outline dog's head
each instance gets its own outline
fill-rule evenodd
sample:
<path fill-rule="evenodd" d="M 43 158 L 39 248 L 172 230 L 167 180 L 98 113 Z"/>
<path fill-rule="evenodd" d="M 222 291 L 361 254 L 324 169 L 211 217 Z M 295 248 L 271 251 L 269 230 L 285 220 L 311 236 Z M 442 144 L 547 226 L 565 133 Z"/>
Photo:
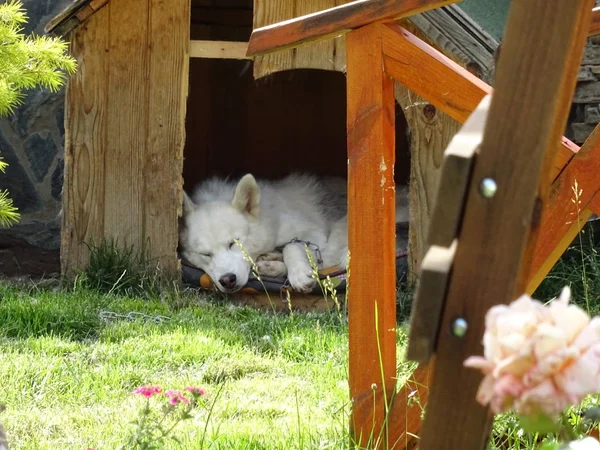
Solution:
<path fill-rule="evenodd" d="M 183 213 L 184 224 L 180 234 L 180 241 L 183 257 L 209 275 L 221 292 L 230 293 L 238 291 L 247 283 L 251 268 L 251 263 L 248 258 L 256 259 L 260 253 L 260 249 L 250 236 L 259 216 L 260 192 L 258 184 L 252 175 L 248 174 L 239 181 L 231 202 L 218 201 L 195 204 L 184 192 Z"/>

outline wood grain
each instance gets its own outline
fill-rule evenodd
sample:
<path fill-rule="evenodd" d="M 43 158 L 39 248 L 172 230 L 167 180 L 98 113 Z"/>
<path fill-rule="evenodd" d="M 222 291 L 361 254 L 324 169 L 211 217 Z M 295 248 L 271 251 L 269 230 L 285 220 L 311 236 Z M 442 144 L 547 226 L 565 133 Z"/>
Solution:
<path fill-rule="evenodd" d="M 147 83 L 148 95 L 147 149 L 143 159 L 142 176 L 139 181 L 143 184 L 143 213 L 144 247 L 147 255 L 153 263 L 159 265 L 170 277 L 175 278 L 179 270 L 177 255 L 178 237 L 178 217 L 181 213 L 182 191 L 183 152 L 185 141 L 186 104 L 189 74 L 188 46 L 190 41 L 189 12 L 190 0 L 171 0 L 167 4 L 162 0 L 150 0 L 150 39 L 153 45 L 149 47 L 149 78 Z"/>
<path fill-rule="evenodd" d="M 429 230 L 427 242 L 429 246 L 420 268 L 420 274 L 414 300 L 410 326 L 409 341 L 407 351 L 407 358 L 412 361 L 427 362 L 434 352 L 452 264 L 456 249 L 456 239 L 459 233 L 466 194 L 468 189 L 476 152 L 481 143 L 492 95 L 487 95 L 465 123 L 462 129 L 452 140 L 444 154 L 444 161 Z"/>
<path fill-rule="evenodd" d="M 592 13 L 591 22 L 588 35 L 592 36 L 596 35 L 600 33 L 600 7 L 597 7 L 593 8 Z"/>
<path fill-rule="evenodd" d="M 106 238 L 118 239 L 120 246 L 133 246 L 137 249 L 143 249 L 144 233 L 144 165 L 148 134 L 148 109 L 149 93 L 148 89 L 149 69 L 149 0 L 110 0 L 110 80 L 108 88 L 108 124 L 107 145 L 104 153 L 106 171 L 104 220 Z"/>
<path fill-rule="evenodd" d="M 528 240 L 535 199 L 542 175 L 545 156 L 558 150 L 555 145 L 566 123 L 569 106 L 564 100 L 573 94 L 579 66 L 569 63 L 582 56 L 591 9 L 589 0 L 557 3 L 550 9 L 544 0 L 532 0 L 525 2 L 512 2 L 496 80 L 496 92 L 493 99 L 483 140 L 471 183 L 444 313 L 429 400 L 421 437 L 421 450 L 457 448 L 468 450 L 485 448 L 490 422 L 490 414 L 474 400 L 482 376 L 476 370 L 463 368 L 463 362 L 468 356 L 482 354 L 481 338 L 483 334 L 485 314 L 491 306 L 511 301 L 526 288 L 519 275 L 525 269 L 520 262 Z M 500 189 L 492 199 L 481 197 L 478 186 L 485 176 L 494 178 Z M 470 327 L 464 339 L 454 338 L 448 331 L 456 317 L 463 317 Z M 545 42 L 541 48 L 537 42 Z"/>
<path fill-rule="evenodd" d="M 190 48 L 189 53 L 189 58 L 232 59 L 252 59 L 246 56 L 247 44 L 246 42 L 241 42 L 197 40 L 192 40 L 189 43 Z"/>
<path fill-rule="evenodd" d="M 294 69 L 315 69 L 339 71 L 345 71 L 346 64 L 344 36 L 312 43 L 308 43 L 297 48 L 284 50 L 254 57 L 253 72 L 256 79 L 263 77 L 275 72 Z M 348 2 L 348 0 L 254 0 L 254 20 L 253 25 L 254 29 L 258 29 L 305 15 L 332 8 Z"/>
<path fill-rule="evenodd" d="M 104 234 L 104 186 L 105 182 L 104 151 L 107 143 L 108 99 L 107 95 L 109 65 L 106 56 L 109 45 L 109 12 L 107 8 L 94 16 L 82 27 L 76 30 L 72 35 L 71 52 L 78 61 L 78 70 L 69 80 L 67 88 L 65 106 L 65 168 L 62 197 L 61 270 L 63 274 L 72 274 L 74 269 L 80 269 L 87 263 L 89 255 L 87 244 L 93 241 L 98 242 Z"/>
<path fill-rule="evenodd" d="M 394 82 L 382 71 L 381 24 L 373 24 L 346 34 L 348 67 L 347 96 L 348 170 L 348 216 L 350 264 L 348 301 L 349 323 L 349 373 L 350 393 L 354 403 L 351 418 L 351 429 L 354 439 L 364 445 L 370 436 L 381 439 L 376 447 L 389 448 L 388 442 L 395 442 L 398 436 L 389 435 L 384 417 L 386 406 L 395 391 L 396 362 L 395 225 L 394 161 L 395 157 L 394 139 Z M 372 397 L 380 400 L 374 407 Z"/>
<path fill-rule="evenodd" d="M 393 0 L 357 0 L 346 4 L 288 20 L 284 22 L 270 25 L 254 30 L 249 42 L 248 55 L 253 56 L 273 52 L 300 45 L 304 43 L 335 36 L 380 20 L 405 17 L 455 2 L 459 0 L 407 0 L 400 2 Z"/>
<path fill-rule="evenodd" d="M 588 208 L 590 202 L 600 188 L 600 125 L 595 128 L 579 151 L 552 184 L 549 195 L 546 200 L 541 218 L 537 227 L 541 231 L 532 253 L 533 257 L 528 275 L 527 292 L 532 293 L 558 260 L 593 213 Z"/>
<path fill-rule="evenodd" d="M 476 107 L 484 96 L 492 92 L 492 88 L 484 82 L 438 51 L 397 24 L 386 24 L 383 30 L 383 41 L 385 70 L 389 75 L 415 92 L 459 122 L 463 123 Z M 578 147 L 563 136 L 560 140 L 559 154 L 556 158 L 552 176 L 556 176 L 563 168 L 577 151 Z"/>
<path fill-rule="evenodd" d="M 75 0 L 66 8 L 54 17 L 46 24 L 45 29 L 45 33 L 52 33 L 55 29 L 75 15 L 89 4 L 91 0 Z"/>

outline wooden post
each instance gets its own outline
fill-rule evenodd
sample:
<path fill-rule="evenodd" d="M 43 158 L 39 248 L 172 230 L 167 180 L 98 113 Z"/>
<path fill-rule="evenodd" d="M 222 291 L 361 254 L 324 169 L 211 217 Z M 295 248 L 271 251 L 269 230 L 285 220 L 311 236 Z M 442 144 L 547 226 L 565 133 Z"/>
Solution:
<path fill-rule="evenodd" d="M 348 73 L 347 87 L 348 179 L 348 195 L 350 266 L 348 299 L 349 319 L 349 372 L 350 392 L 353 403 L 351 430 L 354 440 L 362 446 L 390 448 L 388 444 L 399 438 L 388 434 L 385 417 L 395 391 L 396 361 L 395 207 L 394 174 L 395 153 L 394 136 L 394 81 L 383 73 L 381 42 L 381 24 L 374 23 L 346 35 Z"/>
<path fill-rule="evenodd" d="M 590 0 L 575 0 L 550 4 L 543 0 L 514 0 L 511 5 L 506 34 L 496 79 L 496 87 L 478 159 L 476 163 L 468 195 L 441 326 L 427 412 L 421 435 L 421 450 L 461 449 L 472 450 L 485 448 L 492 416 L 474 400 L 482 376 L 474 370 L 463 368 L 463 362 L 468 356 L 482 354 L 481 338 L 483 333 L 485 312 L 493 305 L 509 302 L 524 291 L 528 257 L 521 262 L 528 240 L 537 192 L 544 162 L 554 158 L 568 112 L 568 101 L 574 90 L 578 68 L 573 62 L 581 59 L 592 7 Z M 461 340 L 450 332 L 456 318 L 466 319 L 468 332 Z M 498 186 L 496 194 L 490 197 L 482 194 L 480 186 L 485 178 L 492 178 Z"/>

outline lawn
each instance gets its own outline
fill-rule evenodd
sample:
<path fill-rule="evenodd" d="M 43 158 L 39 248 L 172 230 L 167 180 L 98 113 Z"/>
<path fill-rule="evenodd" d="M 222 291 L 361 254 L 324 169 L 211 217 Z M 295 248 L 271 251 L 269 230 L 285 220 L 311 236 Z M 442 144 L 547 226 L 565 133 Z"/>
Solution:
<path fill-rule="evenodd" d="M 181 442 L 171 441 L 157 448 L 212 449 L 343 449 L 349 447 L 348 429 L 349 405 L 347 377 L 347 323 L 344 314 L 288 314 L 260 313 L 191 291 L 157 290 L 152 286 L 135 294 L 102 293 L 77 282 L 61 288 L 52 282 L 23 286 L 0 284 L 0 402 L 7 406 L 0 419 L 7 432 L 11 449 L 118 449 L 136 429 L 132 423 L 146 404 L 144 398 L 131 392 L 141 384 L 159 385 L 166 389 L 182 389 L 192 384 L 206 390 L 205 405 L 194 410 L 191 419 L 181 422 L 173 433 Z M 565 283 L 572 286 L 575 299 L 594 315 L 599 311 L 595 293 L 600 292 L 600 264 L 595 248 L 578 244 L 559 263 L 537 292 L 536 298 L 547 299 L 557 294 Z M 531 448 L 538 437 L 524 434 L 513 416 L 505 415 L 497 418 L 490 449 Z M 407 328 L 402 324 L 398 332 L 399 379 L 405 378 L 413 365 L 402 362 Z M 408 316 L 410 296 L 400 295 L 401 324 Z M 161 397 L 149 399 L 156 409 L 167 400 Z"/>

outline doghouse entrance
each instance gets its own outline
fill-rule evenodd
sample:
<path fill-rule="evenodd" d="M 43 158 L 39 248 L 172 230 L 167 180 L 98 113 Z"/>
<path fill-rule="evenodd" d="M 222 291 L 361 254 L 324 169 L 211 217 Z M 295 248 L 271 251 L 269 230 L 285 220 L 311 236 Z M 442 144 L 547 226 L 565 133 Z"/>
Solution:
<path fill-rule="evenodd" d="M 343 73 L 330 71 L 303 69 L 279 72 L 257 80 L 253 76 L 252 60 L 191 58 L 186 123 L 186 145 L 184 151 L 184 189 L 189 193 L 197 183 L 212 175 L 237 177 L 247 173 L 270 179 L 283 177 L 293 171 L 303 171 L 321 175 L 347 176 L 346 127 L 346 79 Z M 252 30 L 252 0 L 229 0 L 226 5 L 212 6 L 206 0 L 192 0 L 191 39 L 247 42 Z M 396 125 L 396 182 L 408 184 L 410 161 L 406 131 L 407 125 L 401 109 L 397 104 Z"/>

